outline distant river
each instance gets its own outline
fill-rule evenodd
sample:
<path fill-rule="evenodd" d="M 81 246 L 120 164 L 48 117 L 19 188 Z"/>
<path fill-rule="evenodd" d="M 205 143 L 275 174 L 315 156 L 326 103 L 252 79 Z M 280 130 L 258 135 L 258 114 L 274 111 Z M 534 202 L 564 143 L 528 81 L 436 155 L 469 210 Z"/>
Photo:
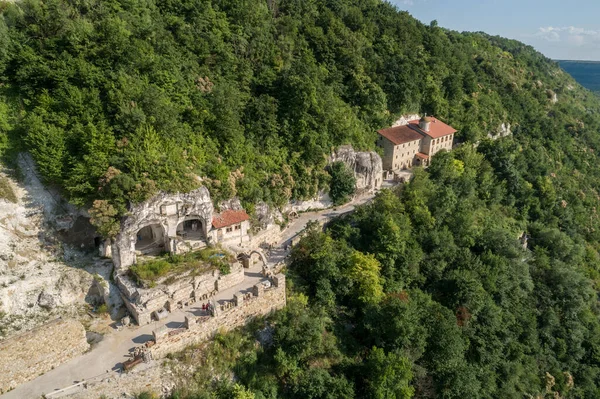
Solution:
<path fill-rule="evenodd" d="M 579 61 L 559 60 L 557 61 L 564 70 L 574 77 L 574 79 L 583 86 L 590 90 L 600 94 L 600 62 L 592 61 Z"/>

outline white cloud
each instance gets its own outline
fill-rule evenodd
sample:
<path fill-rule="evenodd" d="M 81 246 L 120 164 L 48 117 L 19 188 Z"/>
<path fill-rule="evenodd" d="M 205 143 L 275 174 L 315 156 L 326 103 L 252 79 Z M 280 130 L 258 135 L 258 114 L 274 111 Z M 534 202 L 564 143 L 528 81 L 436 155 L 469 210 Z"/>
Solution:
<path fill-rule="evenodd" d="M 428 0 L 392 0 L 391 2 L 396 4 L 400 6 L 412 6 L 416 4 L 414 3 L 423 3 L 427 1 Z"/>
<path fill-rule="evenodd" d="M 572 46 L 579 47 L 591 45 L 600 46 L 600 31 L 581 28 L 572 26 L 562 27 L 554 27 L 550 26 L 548 27 L 542 27 L 532 36 L 551 42 L 560 43 L 564 43 Z"/>

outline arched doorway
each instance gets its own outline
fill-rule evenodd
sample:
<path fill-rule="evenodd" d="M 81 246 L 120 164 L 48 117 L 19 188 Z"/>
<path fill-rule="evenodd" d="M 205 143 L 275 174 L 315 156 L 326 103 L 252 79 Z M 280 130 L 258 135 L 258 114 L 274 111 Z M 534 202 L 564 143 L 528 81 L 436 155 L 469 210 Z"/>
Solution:
<path fill-rule="evenodd" d="M 159 224 L 151 224 L 140 229 L 136 235 L 136 242 L 135 246 L 136 252 L 139 252 L 143 255 L 150 255 L 159 253 L 164 250 L 165 244 L 164 228 Z"/>
<path fill-rule="evenodd" d="M 190 218 L 181 222 L 177 227 L 176 232 L 177 236 L 184 240 L 188 244 L 194 249 L 200 248 L 206 245 L 206 239 L 204 221 L 199 218 Z"/>

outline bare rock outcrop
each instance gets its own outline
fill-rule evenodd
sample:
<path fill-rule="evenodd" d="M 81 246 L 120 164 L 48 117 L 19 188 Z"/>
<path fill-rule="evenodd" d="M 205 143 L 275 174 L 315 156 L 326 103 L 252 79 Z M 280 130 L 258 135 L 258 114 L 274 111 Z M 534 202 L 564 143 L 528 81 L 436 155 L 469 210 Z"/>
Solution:
<path fill-rule="evenodd" d="M 280 211 L 276 208 L 270 206 L 264 202 L 260 202 L 255 205 L 254 216 L 258 223 L 261 228 L 265 228 L 274 224 L 279 223 L 283 220 L 283 216 Z"/>
<path fill-rule="evenodd" d="M 56 307 L 56 301 L 53 296 L 44 290 L 40 294 L 38 298 L 38 305 L 43 308 L 49 310 L 50 310 Z"/>
<path fill-rule="evenodd" d="M 488 138 L 492 139 L 493 140 L 500 138 L 505 137 L 512 135 L 511 124 L 509 123 L 502 123 L 495 132 L 492 132 L 488 133 Z"/>
<path fill-rule="evenodd" d="M 392 127 L 401 126 L 407 125 L 410 121 L 419 119 L 422 117 L 418 114 L 411 114 L 407 115 L 404 115 L 392 124 Z"/>
<path fill-rule="evenodd" d="M 218 204 L 219 211 L 233 210 L 237 211 L 238 210 L 242 210 L 243 208 L 240 201 L 238 197 L 235 197 L 228 200 L 222 201 Z"/>
<path fill-rule="evenodd" d="M 0 176 L 14 194 L 15 201 L 0 199 L 0 341 L 17 332 L 35 327 L 55 317 L 77 314 L 81 306 L 85 304 L 85 294 L 91 285 L 92 277 L 88 270 L 95 267 L 94 262 L 84 253 L 60 241 L 56 229 L 62 226 L 55 219 L 70 213 L 71 209 L 58 194 L 45 188 L 39 179 L 35 165 L 29 155 L 22 154 L 18 159 L 22 180 L 18 182 L 2 172 Z M 103 268 L 109 273 L 111 268 Z"/>
<path fill-rule="evenodd" d="M 380 188 L 383 180 L 383 169 L 381 156 L 374 152 L 357 152 L 350 146 L 340 146 L 330 157 L 329 162 L 331 163 L 340 161 L 347 165 L 348 168 L 353 171 L 356 179 L 356 188 L 358 193 L 371 192 Z"/>

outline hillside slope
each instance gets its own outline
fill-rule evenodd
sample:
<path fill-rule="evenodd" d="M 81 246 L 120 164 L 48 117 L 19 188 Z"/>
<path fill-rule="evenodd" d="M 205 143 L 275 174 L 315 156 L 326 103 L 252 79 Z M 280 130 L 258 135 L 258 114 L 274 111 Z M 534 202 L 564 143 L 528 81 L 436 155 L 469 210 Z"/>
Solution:
<path fill-rule="evenodd" d="M 198 184 L 195 175 L 203 176 L 215 200 L 238 195 L 247 205 L 261 199 L 280 206 L 291 198 L 310 198 L 329 181 L 323 167 L 332 147 L 350 143 L 359 148 L 373 148 L 376 129 L 389 125 L 396 115 L 406 112 L 423 112 L 436 115 L 459 129 L 462 140 L 475 140 L 497 131 L 502 122 L 535 130 L 540 123 L 538 116 L 550 111 L 571 115 L 563 122 L 577 125 L 573 113 L 567 112 L 574 98 L 586 97 L 585 92 L 568 90 L 576 84 L 552 62 L 521 43 L 477 34 L 461 34 L 421 23 L 381 1 L 308 1 L 223 0 L 78 2 L 55 0 L 42 2 L 30 1 L 1 5 L 0 36 L 0 91 L 5 104 L 0 105 L 0 147 L 30 150 L 48 182 L 62 187 L 73 203 L 89 207 L 97 199 L 109 201 L 95 203 L 102 214 L 123 214 L 129 200 L 139 202 L 159 190 L 186 190 Z M 554 107 L 551 101 L 556 92 L 563 101 Z"/>
<path fill-rule="evenodd" d="M 600 160 L 600 99 L 580 86 L 556 64 L 522 43 L 480 33 L 459 33 L 424 24 L 380 0 L 295 0 L 79 1 L 51 0 L 0 4 L 0 93 L 0 144 L 8 161 L 16 151 L 30 150 L 47 182 L 63 190 L 73 203 L 87 207 L 111 221 L 99 229 L 109 233 L 130 201 L 139 202 L 158 190 L 185 190 L 195 186 L 200 175 L 216 200 L 238 195 L 249 209 L 260 199 L 279 206 L 292 198 L 307 198 L 329 183 L 323 167 L 330 148 L 343 144 L 372 149 L 376 131 L 407 111 L 433 114 L 459 129 L 460 147 L 434 156 L 429 170 L 416 170 L 414 180 L 396 192 L 383 191 L 374 202 L 324 232 L 313 228 L 293 252 L 289 271 L 289 307 L 268 320 L 269 325 L 221 336 L 206 348 L 194 348 L 175 358 L 189 367 L 177 397 L 210 398 L 524 398 L 596 398 L 600 396 L 600 311 L 597 298 L 600 281 Z M 490 141 L 503 123 L 512 126 L 512 136 Z"/>

